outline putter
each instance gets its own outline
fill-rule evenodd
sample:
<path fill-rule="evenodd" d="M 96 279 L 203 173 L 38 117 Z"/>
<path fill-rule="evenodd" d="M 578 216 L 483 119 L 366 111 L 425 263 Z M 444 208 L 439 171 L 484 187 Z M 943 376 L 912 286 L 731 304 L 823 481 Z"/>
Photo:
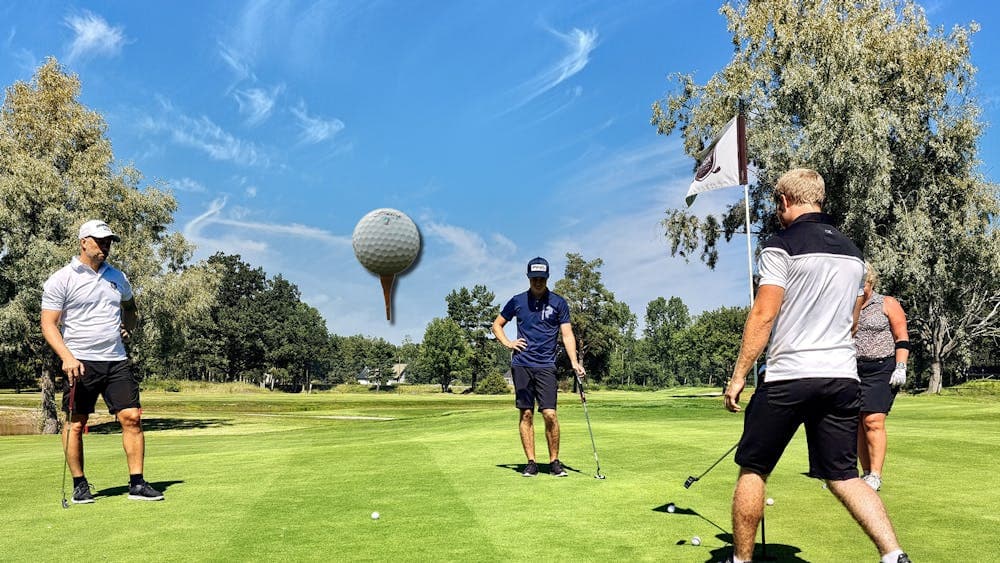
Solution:
<path fill-rule="evenodd" d="M 584 389 L 583 382 L 580 376 L 576 375 L 577 382 L 579 387 L 579 392 L 584 410 L 593 451 L 596 465 L 596 473 L 593 478 L 604 480 L 606 477 L 601 474 L 600 466 L 597 452 L 588 412 L 586 399 Z"/>
<path fill-rule="evenodd" d="M 68 464 L 68 454 L 69 426 L 71 423 L 75 400 L 75 382 L 70 384 L 68 410 L 66 421 L 66 428 L 64 431 L 64 458 L 62 482 L 62 499 L 61 504 L 63 509 L 68 509 L 69 505 L 66 494 L 66 471 Z"/>
<path fill-rule="evenodd" d="M 701 474 L 697 477 L 693 476 L 688 477 L 684 484 L 684 488 L 690 488 L 693 483 L 701 479 L 715 467 L 733 451 L 738 446 L 738 442 L 728 450 L 716 461 L 707 469 Z"/>

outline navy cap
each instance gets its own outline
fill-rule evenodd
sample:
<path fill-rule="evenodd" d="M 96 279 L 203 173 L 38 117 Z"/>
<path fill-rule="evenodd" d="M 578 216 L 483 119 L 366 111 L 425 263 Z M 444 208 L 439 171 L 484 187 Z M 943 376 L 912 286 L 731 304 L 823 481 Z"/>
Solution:
<path fill-rule="evenodd" d="M 549 264 L 544 258 L 536 257 L 529 261 L 527 268 L 527 278 L 549 278 Z"/>

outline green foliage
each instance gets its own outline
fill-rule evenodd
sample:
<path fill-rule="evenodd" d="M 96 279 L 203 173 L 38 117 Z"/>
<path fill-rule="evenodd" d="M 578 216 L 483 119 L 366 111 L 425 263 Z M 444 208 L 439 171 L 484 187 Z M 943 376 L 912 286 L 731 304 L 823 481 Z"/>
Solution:
<path fill-rule="evenodd" d="M 556 282 L 554 290 L 567 300 L 571 315 L 571 321 L 576 339 L 579 359 L 591 377 L 598 381 L 609 374 L 611 357 L 614 350 L 634 329 L 636 319 L 625 303 L 616 301 L 613 293 L 603 285 L 599 268 L 604 264 L 600 257 L 587 263 L 580 254 L 568 253 L 564 277 Z"/>
<path fill-rule="evenodd" d="M 500 307 L 494 304 L 495 294 L 484 285 L 475 285 L 471 291 L 464 287 L 449 293 L 446 297 L 448 317 L 456 322 L 464 331 L 466 340 L 472 352 L 469 360 L 471 377 L 471 387 L 475 390 L 478 376 L 495 367 L 495 361 L 498 351 L 502 354 L 507 350 L 494 339 L 491 329 L 492 323 L 499 313 Z"/>
<path fill-rule="evenodd" d="M 511 389 L 501 373 L 493 371 L 480 381 L 479 386 L 476 387 L 474 392 L 478 394 L 491 395 L 503 395 L 511 393 Z"/>
<path fill-rule="evenodd" d="M 736 50 L 730 63 L 701 87 L 688 75 L 675 75 L 677 90 L 653 105 L 652 123 L 662 135 L 680 129 L 687 153 L 695 156 L 743 104 L 746 110 L 748 155 L 759 180 L 749 188 L 751 222 L 762 239 L 780 228 L 772 212 L 772 189 L 778 177 L 790 168 L 804 166 L 818 170 L 827 182 L 826 208 L 883 274 L 883 293 L 899 297 L 910 318 L 911 338 L 931 365 L 930 391 L 939 391 L 943 361 L 964 365 L 974 344 L 1000 336 L 1000 232 L 995 228 L 1000 209 L 997 186 L 983 179 L 976 147 L 983 127 L 972 88 L 975 70 L 970 61 L 970 38 L 979 25 L 931 30 L 922 9 L 912 0 L 813 1 L 757 0 L 726 3 L 723 8 Z M 720 221 L 712 218 L 701 221 L 684 210 L 668 210 L 664 224 L 672 253 L 687 257 L 701 247 L 701 259 L 714 268 L 718 238 L 743 231 L 743 203 L 733 203 Z"/>
<path fill-rule="evenodd" d="M 443 391 L 447 391 L 454 380 L 462 378 L 467 372 L 471 355 L 471 350 L 465 339 L 465 335 L 458 323 L 450 318 L 435 318 L 428 324 L 424 337 L 421 349 L 421 353 L 418 363 L 418 369 L 425 381 L 434 381 L 438 383 Z"/>

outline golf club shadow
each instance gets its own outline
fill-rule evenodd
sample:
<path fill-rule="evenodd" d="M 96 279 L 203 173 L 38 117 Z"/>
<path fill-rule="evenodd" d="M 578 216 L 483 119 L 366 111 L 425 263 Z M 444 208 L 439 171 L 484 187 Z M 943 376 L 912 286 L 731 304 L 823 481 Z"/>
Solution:
<path fill-rule="evenodd" d="M 518 464 L 497 464 L 496 467 L 500 468 L 513 470 L 519 474 L 523 472 L 526 467 L 527 463 L 520 463 Z M 538 463 L 539 470 L 539 474 L 546 474 L 551 472 L 550 464 L 546 463 Z M 563 469 L 568 472 L 581 474 L 583 472 L 564 463 L 563 464 Z"/>
<path fill-rule="evenodd" d="M 144 432 L 152 432 L 170 430 L 178 430 L 201 429 L 222 426 L 227 426 L 231 424 L 230 420 L 214 419 L 208 419 L 204 420 L 196 419 L 172 418 L 144 418 L 142 421 L 142 427 Z M 94 425 L 88 427 L 88 432 L 94 434 L 114 434 L 120 432 L 120 424 L 116 421 L 112 421 Z"/>
<path fill-rule="evenodd" d="M 732 537 L 728 530 L 723 528 L 713 521 L 702 515 L 696 510 L 689 508 L 682 508 L 674 504 L 674 510 L 673 514 L 677 515 L 696 516 L 722 532 L 722 535 L 730 539 L 726 541 L 730 542 Z M 653 511 L 671 514 L 668 508 L 672 503 L 668 503 L 652 509 Z"/>
<path fill-rule="evenodd" d="M 127 494 L 130 488 L 127 485 L 123 486 L 110 487 L 96 491 L 96 496 L 113 496 Z M 184 483 L 184 480 L 172 480 L 168 481 L 164 481 L 148 482 L 155 489 L 161 492 L 166 492 L 169 487 L 176 484 Z"/>

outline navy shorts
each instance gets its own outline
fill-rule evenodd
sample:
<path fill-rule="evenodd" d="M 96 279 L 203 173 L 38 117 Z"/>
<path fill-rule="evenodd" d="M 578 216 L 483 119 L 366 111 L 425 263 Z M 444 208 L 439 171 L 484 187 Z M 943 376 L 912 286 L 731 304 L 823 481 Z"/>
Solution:
<path fill-rule="evenodd" d="M 516 407 L 520 409 L 533 409 L 537 401 L 539 411 L 546 409 L 556 409 L 557 397 L 557 381 L 555 367 L 538 367 L 512 366 L 512 375 L 514 383 L 516 400 Z"/>
<path fill-rule="evenodd" d="M 895 368 L 895 356 L 891 356 L 877 360 L 858 360 L 857 365 L 860 379 L 861 399 L 861 413 L 883 413 L 888 414 L 891 408 L 898 389 L 890 385 L 891 376 Z"/>
<path fill-rule="evenodd" d="M 90 414 L 94 412 L 98 395 L 102 396 L 111 414 L 130 408 L 141 408 L 139 397 L 139 381 L 134 375 L 129 359 L 117 361 L 98 361 L 80 360 L 84 367 L 84 376 L 76 381 L 73 414 Z M 64 378 L 63 391 L 63 411 L 69 413 L 69 389 L 68 378 Z"/>
<path fill-rule="evenodd" d="M 810 476 L 823 479 L 842 480 L 857 477 L 857 435 L 860 404 L 858 381 L 846 378 L 811 378 L 765 383 L 752 396 L 745 412 L 744 429 L 734 460 L 743 468 L 762 475 L 770 474 L 800 425 L 805 425 L 809 456 Z"/>

